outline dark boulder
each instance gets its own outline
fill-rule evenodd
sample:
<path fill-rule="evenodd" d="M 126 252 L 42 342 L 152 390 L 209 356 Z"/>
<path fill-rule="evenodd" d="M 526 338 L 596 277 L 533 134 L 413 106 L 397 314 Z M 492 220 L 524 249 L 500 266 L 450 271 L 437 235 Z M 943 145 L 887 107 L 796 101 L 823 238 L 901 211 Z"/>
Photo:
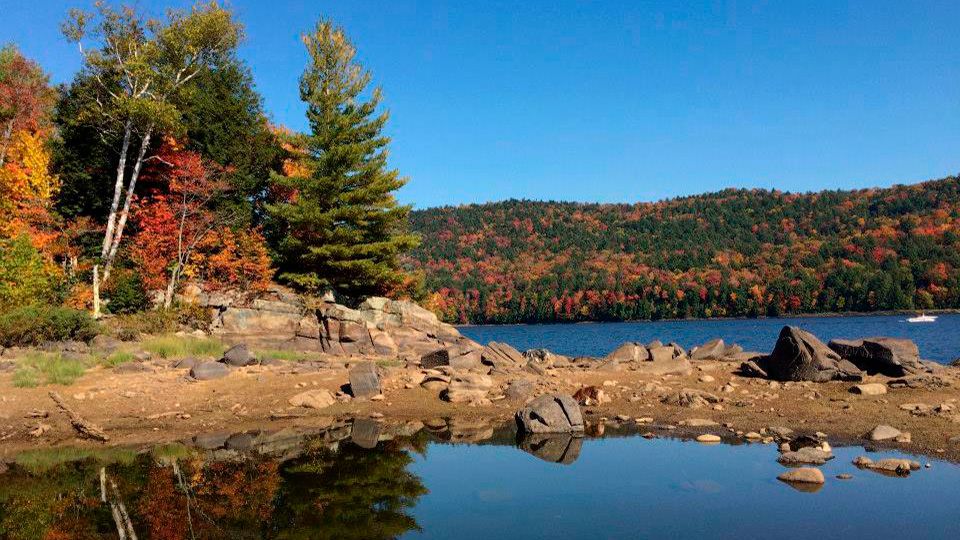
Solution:
<path fill-rule="evenodd" d="M 223 363 L 215 362 L 204 362 L 194 366 L 190 371 L 190 376 L 199 381 L 218 379 L 227 376 L 230 371 Z"/>
<path fill-rule="evenodd" d="M 843 358 L 851 362 L 861 369 L 871 374 L 881 374 L 896 377 L 925 372 L 925 367 L 920 359 L 918 347 L 912 340 L 887 337 L 872 337 L 859 340 L 849 340 L 837 339 L 830 341 L 829 347 Z"/>
<path fill-rule="evenodd" d="M 584 422 L 579 406 L 572 397 L 560 394 L 546 394 L 534 400 L 524 408 L 516 413 L 516 418 L 520 431 L 528 433 L 561 433 L 582 432 L 584 428 Z"/>
<path fill-rule="evenodd" d="M 257 359 L 250 352 L 245 344 L 239 344 L 232 347 L 226 351 L 220 361 L 221 362 L 231 366 L 240 367 L 253 365 L 257 363 Z"/>
<path fill-rule="evenodd" d="M 863 374 L 855 365 L 841 357 L 812 334 L 797 327 L 785 326 L 781 331 L 775 346 L 771 354 L 757 362 L 760 369 L 773 379 L 783 381 L 801 381 L 824 382 L 833 380 L 860 381 Z"/>

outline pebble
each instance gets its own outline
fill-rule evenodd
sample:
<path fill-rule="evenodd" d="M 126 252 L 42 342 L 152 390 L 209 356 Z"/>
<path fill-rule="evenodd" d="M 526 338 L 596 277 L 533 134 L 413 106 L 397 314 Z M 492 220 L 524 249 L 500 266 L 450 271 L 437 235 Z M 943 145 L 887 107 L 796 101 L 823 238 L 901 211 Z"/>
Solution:
<path fill-rule="evenodd" d="M 717 443 L 721 442 L 721 437 L 713 434 L 703 434 L 696 437 L 696 442 L 707 443 Z"/>

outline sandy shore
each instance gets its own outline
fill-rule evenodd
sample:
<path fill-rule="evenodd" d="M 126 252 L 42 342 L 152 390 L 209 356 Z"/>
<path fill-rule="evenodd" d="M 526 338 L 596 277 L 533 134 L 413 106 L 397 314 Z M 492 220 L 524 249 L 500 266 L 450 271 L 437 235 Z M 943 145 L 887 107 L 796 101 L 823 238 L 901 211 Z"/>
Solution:
<path fill-rule="evenodd" d="M 383 394 L 375 400 L 344 399 L 320 410 L 289 405 L 289 398 L 310 389 L 326 389 L 337 394 L 348 382 L 349 361 L 333 361 L 327 365 L 286 363 L 236 368 L 225 378 L 200 382 L 190 380 L 185 369 L 170 368 L 167 362 L 148 363 L 153 372 L 120 373 L 106 368 L 93 368 L 70 386 L 13 387 L 12 373 L 0 373 L 0 460 L 10 461 L 23 450 L 56 446 L 145 445 L 185 439 L 201 433 L 290 427 L 321 428 L 339 418 L 372 417 L 385 422 L 460 420 L 496 424 L 509 423 L 524 401 L 499 397 L 499 391 L 516 378 L 528 378 L 534 382 L 534 395 L 553 391 L 571 394 L 585 386 L 597 386 L 610 401 L 582 406 L 591 430 L 604 423 L 625 424 L 660 434 L 714 433 L 728 440 L 744 439 L 749 432 L 765 433 L 768 427 L 787 427 L 799 433 L 824 433 L 832 445 L 858 443 L 960 462 L 960 380 L 954 368 L 944 377 L 955 382 L 946 387 L 890 388 L 884 395 L 868 396 L 851 393 L 852 383 L 781 383 L 738 376 L 735 362 L 697 361 L 691 374 L 656 376 L 628 371 L 604 372 L 572 368 L 549 369 L 546 375 L 493 373 L 492 403 L 478 406 L 441 400 L 439 392 L 421 388 L 422 369 L 381 366 Z M 101 427 L 110 437 L 106 444 L 82 438 L 49 396 L 55 390 L 82 418 Z M 718 402 L 692 408 L 668 403 L 682 388 L 703 391 L 719 398 Z M 879 424 L 887 424 L 909 434 L 909 442 L 870 442 L 863 436 Z M 863 382 L 887 383 L 892 379 L 876 375 Z M 706 419 L 718 425 L 691 427 L 684 424 L 704 424 Z"/>

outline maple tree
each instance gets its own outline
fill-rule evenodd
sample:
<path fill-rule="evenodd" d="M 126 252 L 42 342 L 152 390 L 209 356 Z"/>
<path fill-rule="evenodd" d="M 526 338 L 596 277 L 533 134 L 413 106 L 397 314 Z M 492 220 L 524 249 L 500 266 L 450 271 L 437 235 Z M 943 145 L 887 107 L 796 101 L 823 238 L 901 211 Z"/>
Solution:
<path fill-rule="evenodd" d="M 0 49 L 0 168 L 6 163 L 10 146 L 19 132 L 38 132 L 48 124 L 50 111 L 57 95 L 49 85 L 48 77 L 36 63 L 27 59 L 11 44 Z"/>

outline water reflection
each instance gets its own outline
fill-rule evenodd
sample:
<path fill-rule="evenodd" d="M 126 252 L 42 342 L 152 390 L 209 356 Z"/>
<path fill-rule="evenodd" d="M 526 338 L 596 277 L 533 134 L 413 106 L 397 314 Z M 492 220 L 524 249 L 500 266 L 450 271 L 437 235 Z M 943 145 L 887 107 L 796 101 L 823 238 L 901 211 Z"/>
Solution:
<path fill-rule="evenodd" d="M 820 533 L 829 533 L 831 520 L 851 519 L 855 506 L 870 505 L 886 516 L 898 516 L 892 508 L 906 500 L 923 503 L 928 536 L 948 536 L 957 508 L 947 496 L 960 480 L 960 468 L 936 462 L 933 471 L 910 479 L 892 479 L 856 469 L 850 461 L 864 449 L 852 447 L 835 449 L 840 458 L 823 467 L 829 483 L 815 495 L 795 491 L 799 486 L 775 481 L 781 470 L 774 445 L 708 446 L 671 440 L 645 441 L 623 426 L 609 425 L 602 439 L 567 435 L 518 436 L 513 426 L 496 427 L 480 421 L 438 419 L 394 425 L 363 419 L 333 423 L 327 429 L 305 432 L 293 429 L 203 434 L 182 442 L 149 449 L 45 450 L 23 453 L 0 476 L 0 538 L 22 539 L 115 538 L 134 533 L 138 539 L 289 538 L 386 539 L 409 535 L 443 538 L 535 537 L 575 538 L 593 535 L 592 523 L 604 522 L 611 529 L 598 537 L 665 536 L 706 532 L 708 522 L 725 527 L 714 531 L 748 533 L 736 516 L 741 509 L 751 507 L 751 528 L 788 537 L 802 515 L 783 512 L 794 505 L 813 505 L 824 517 Z M 682 518 L 693 506 L 701 511 L 697 520 Z M 838 473 L 854 473 L 851 480 L 833 480 Z M 557 523 L 550 533 L 542 527 L 545 519 Z M 874 522 L 860 520 L 857 527 L 873 529 Z M 656 511 L 642 501 L 658 500 Z M 882 538 L 884 530 L 870 532 Z"/>

